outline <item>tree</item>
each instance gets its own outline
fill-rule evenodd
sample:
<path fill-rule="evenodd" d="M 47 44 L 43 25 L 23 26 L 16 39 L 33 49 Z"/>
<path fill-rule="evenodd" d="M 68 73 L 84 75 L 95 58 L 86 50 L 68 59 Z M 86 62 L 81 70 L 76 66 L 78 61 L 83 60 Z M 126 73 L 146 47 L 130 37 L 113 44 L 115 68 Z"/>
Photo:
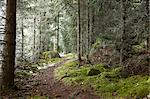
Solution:
<path fill-rule="evenodd" d="M 147 58 L 148 66 L 150 66 L 150 58 L 149 60 L 150 56 L 150 39 L 149 26 L 149 16 L 150 18 L 149 13 L 150 15 L 149 10 L 149 0 L 145 0 L 146 10 L 146 19 L 145 26 L 147 37 L 147 53 L 148 51 Z"/>
<path fill-rule="evenodd" d="M 87 38 L 86 36 L 87 40 L 87 61 L 89 61 L 89 57 L 90 45 L 90 9 L 89 5 L 90 1 L 88 0 L 87 9 L 87 22 L 88 20 L 87 25 Z"/>
<path fill-rule="evenodd" d="M 14 79 L 15 63 L 15 52 L 16 40 L 15 42 L 16 38 L 16 0 L 6 0 L 6 5 L 7 3 L 6 10 L 6 22 L 5 33 L 5 37 L 4 39 L 6 43 L 4 46 L 4 60 L 2 64 L 3 73 L 2 74 L 2 86 L 5 88 L 9 88 L 13 86 L 14 84 Z"/>
<path fill-rule="evenodd" d="M 78 38 L 77 36 L 78 40 L 77 38 L 78 45 L 77 43 L 78 55 L 78 60 L 80 64 L 81 61 L 81 23 L 80 25 L 81 22 L 80 17 L 81 19 L 80 12 L 80 0 L 78 0 L 78 33 L 77 34 Z"/>
<path fill-rule="evenodd" d="M 122 32 L 122 36 L 121 40 L 122 38 L 121 43 L 122 41 L 121 52 L 120 50 L 121 54 L 120 58 L 120 62 L 122 65 L 122 61 L 123 63 L 128 56 L 128 51 L 127 53 L 128 45 L 128 34 L 129 30 L 128 32 L 128 26 L 127 22 L 128 16 L 127 12 L 128 8 L 129 1 L 127 0 L 122 0 L 122 8 L 123 12 L 122 10 L 123 14 L 122 16 L 123 20 L 123 27 L 122 25 L 123 29 Z"/>
<path fill-rule="evenodd" d="M 21 53 L 21 57 L 23 60 L 24 56 L 24 25 L 23 18 L 22 16 L 21 27 L 21 35 L 22 39 L 21 46 L 22 44 L 21 51 L 22 49 Z"/>
<path fill-rule="evenodd" d="M 34 39 L 33 44 L 33 51 L 34 59 L 35 61 L 36 51 L 36 17 L 34 17 L 34 34 L 33 37 L 34 37 L 33 41 Z"/>
<path fill-rule="evenodd" d="M 58 17 L 57 15 L 58 19 L 57 17 L 58 24 L 57 22 L 58 26 L 56 36 L 57 40 L 56 47 L 56 51 L 60 52 L 59 51 L 59 35 L 60 25 L 59 27 L 60 23 L 60 12 L 58 12 Z"/>

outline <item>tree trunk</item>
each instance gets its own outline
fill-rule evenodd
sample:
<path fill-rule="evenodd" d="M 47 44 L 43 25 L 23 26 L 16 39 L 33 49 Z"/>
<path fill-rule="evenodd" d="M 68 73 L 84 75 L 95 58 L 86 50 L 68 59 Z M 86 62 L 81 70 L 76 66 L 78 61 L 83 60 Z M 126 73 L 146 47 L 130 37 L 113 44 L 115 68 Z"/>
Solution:
<path fill-rule="evenodd" d="M 90 46 L 90 13 L 89 0 L 88 0 L 87 9 L 87 56 L 86 54 L 87 58 L 87 62 L 89 62 L 89 58 Z"/>
<path fill-rule="evenodd" d="M 5 30 L 6 30 L 5 34 L 5 38 L 4 39 L 6 43 L 4 46 L 4 60 L 2 66 L 3 70 L 2 77 L 2 84 L 3 88 L 9 88 L 13 86 L 14 84 L 14 75 L 15 67 L 14 69 L 15 65 L 15 57 L 16 41 L 16 0 L 6 0 L 6 5 L 7 3 L 6 10 L 6 25 Z"/>
<path fill-rule="evenodd" d="M 21 53 L 21 57 L 23 60 L 24 56 L 24 29 L 23 18 L 22 16 L 21 29 L 21 34 L 22 38 L 21 47 L 22 45 L 21 50 L 22 50 Z"/>
<path fill-rule="evenodd" d="M 95 27 L 94 28 L 95 24 L 95 15 L 94 11 L 95 13 L 95 8 L 92 6 L 90 10 L 90 36 L 89 41 L 90 39 L 89 43 L 90 41 L 90 48 L 92 46 L 92 42 L 94 42 L 94 40 L 92 39 L 94 35 L 91 34 L 94 34 L 95 30 L 94 31 Z"/>
<path fill-rule="evenodd" d="M 57 39 L 56 47 L 56 51 L 60 52 L 59 51 L 59 27 L 60 29 L 59 24 L 60 24 L 59 21 L 60 16 L 60 12 L 58 12 L 58 27 L 56 35 Z"/>
<path fill-rule="evenodd" d="M 42 30 L 41 23 L 41 19 L 40 17 L 39 30 L 39 57 L 42 51 Z"/>
<path fill-rule="evenodd" d="M 81 21 L 80 8 L 80 0 L 78 0 L 78 31 L 77 36 L 78 40 L 77 38 L 77 43 L 78 55 L 78 59 L 80 65 L 81 59 L 81 23 L 80 25 Z"/>
<path fill-rule="evenodd" d="M 145 0 L 146 10 L 146 17 L 145 28 L 147 36 L 147 52 L 148 52 L 147 57 L 147 61 L 149 68 L 150 66 L 150 39 L 149 26 L 149 16 L 150 18 L 149 13 L 149 9 L 150 11 L 149 6 L 149 0 Z"/>
<path fill-rule="evenodd" d="M 128 51 L 127 53 L 128 45 L 128 27 L 126 22 L 128 18 L 127 11 L 128 2 L 130 1 L 127 0 L 122 0 L 122 4 L 123 16 L 122 14 L 123 22 L 123 31 L 121 41 L 122 43 L 120 53 L 121 53 L 120 58 L 120 64 L 124 65 L 123 64 L 123 63 L 126 59 L 128 56 Z"/>
<path fill-rule="evenodd" d="M 34 45 L 33 51 L 33 55 L 35 61 L 36 53 L 36 17 L 34 17 L 34 36 L 33 47 Z"/>

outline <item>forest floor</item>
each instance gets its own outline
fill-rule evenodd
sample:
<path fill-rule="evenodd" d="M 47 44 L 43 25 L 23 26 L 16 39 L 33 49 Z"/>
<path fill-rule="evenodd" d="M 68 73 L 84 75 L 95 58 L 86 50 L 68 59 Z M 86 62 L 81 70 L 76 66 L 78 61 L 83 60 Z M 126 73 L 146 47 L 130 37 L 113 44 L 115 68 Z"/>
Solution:
<path fill-rule="evenodd" d="M 64 85 L 64 83 L 60 80 L 56 80 L 54 77 L 54 71 L 58 66 L 62 66 L 64 63 L 75 60 L 76 59 L 64 59 L 63 61 L 59 62 L 54 65 L 49 67 L 46 69 L 42 69 L 38 72 L 28 78 L 20 79 L 20 80 L 17 86 L 20 86 L 13 90 L 8 90 L 4 92 L 0 92 L 0 99 L 35 99 L 100 99 L 100 97 L 94 95 L 94 90 L 90 87 L 85 87 L 87 88 L 80 86 L 81 87 L 72 86 L 68 86 Z"/>

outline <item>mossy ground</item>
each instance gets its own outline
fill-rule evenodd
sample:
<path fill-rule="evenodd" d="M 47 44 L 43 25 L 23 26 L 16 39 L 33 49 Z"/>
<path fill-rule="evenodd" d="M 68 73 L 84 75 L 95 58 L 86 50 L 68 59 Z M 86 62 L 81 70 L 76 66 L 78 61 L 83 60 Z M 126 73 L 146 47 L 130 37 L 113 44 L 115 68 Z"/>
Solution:
<path fill-rule="evenodd" d="M 27 78 L 33 74 L 34 73 L 38 72 L 40 70 L 38 68 L 46 66 L 47 64 L 51 64 L 63 61 L 65 59 L 63 58 L 53 58 L 49 59 L 40 59 L 36 62 L 32 63 L 26 63 L 26 64 L 24 68 L 25 69 L 20 70 L 15 73 L 16 74 L 16 78 L 22 78 L 27 77 Z"/>
<path fill-rule="evenodd" d="M 64 56 L 67 58 L 73 58 L 77 57 L 75 53 L 69 53 Z"/>
<path fill-rule="evenodd" d="M 61 61 L 65 59 L 63 58 L 52 58 L 50 59 L 45 59 L 47 60 L 43 59 L 41 59 L 37 62 L 40 64 L 46 63 L 47 64 L 56 63 Z"/>
<path fill-rule="evenodd" d="M 32 97 L 28 97 L 28 99 L 49 99 L 49 97 L 43 96 L 36 96 Z"/>
<path fill-rule="evenodd" d="M 79 85 L 88 86 L 92 86 L 94 89 L 96 94 L 100 95 L 104 97 L 112 97 L 110 98 L 117 97 L 133 97 L 131 98 L 138 97 L 143 97 L 149 94 L 150 92 L 150 76 L 145 76 L 137 75 L 126 78 L 123 78 L 120 76 L 120 72 L 121 68 L 119 67 L 108 69 L 108 68 L 106 69 L 104 65 L 100 64 L 94 65 L 93 66 L 89 65 L 78 67 L 78 62 L 75 61 L 75 62 L 66 63 L 66 64 L 62 66 L 57 68 L 55 71 L 55 75 L 56 79 L 62 79 L 65 84 L 70 85 L 74 85 L 81 86 Z M 101 73 L 97 75 L 93 76 L 89 76 L 87 75 L 91 68 L 93 68 L 98 69 Z"/>

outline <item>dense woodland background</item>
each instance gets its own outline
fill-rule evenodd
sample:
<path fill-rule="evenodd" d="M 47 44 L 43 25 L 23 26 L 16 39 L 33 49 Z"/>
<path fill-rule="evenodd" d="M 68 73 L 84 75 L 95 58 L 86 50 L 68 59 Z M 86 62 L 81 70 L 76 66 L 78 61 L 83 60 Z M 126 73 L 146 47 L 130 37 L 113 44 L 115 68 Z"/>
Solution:
<path fill-rule="evenodd" d="M 15 70 L 20 70 L 20 66 L 24 68 L 25 63 L 38 64 L 39 60 L 44 58 L 49 57 L 49 54 L 56 53 L 65 55 L 69 53 L 74 54 L 78 61 L 78 69 L 86 64 L 94 65 L 97 64 L 103 64 L 107 68 L 112 68 L 121 67 L 120 76 L 124 78 L 130 77 L 136 75 L 149 76 L 150 72 L 150 27 L 149 0 L 5 0 L 0 0 L 0 65 L 1 69 L 0 70 L 2 81 L 2 89 L 6 87 L 9 88 L 15 84 L 14 81 L 16 75 Z"/>

